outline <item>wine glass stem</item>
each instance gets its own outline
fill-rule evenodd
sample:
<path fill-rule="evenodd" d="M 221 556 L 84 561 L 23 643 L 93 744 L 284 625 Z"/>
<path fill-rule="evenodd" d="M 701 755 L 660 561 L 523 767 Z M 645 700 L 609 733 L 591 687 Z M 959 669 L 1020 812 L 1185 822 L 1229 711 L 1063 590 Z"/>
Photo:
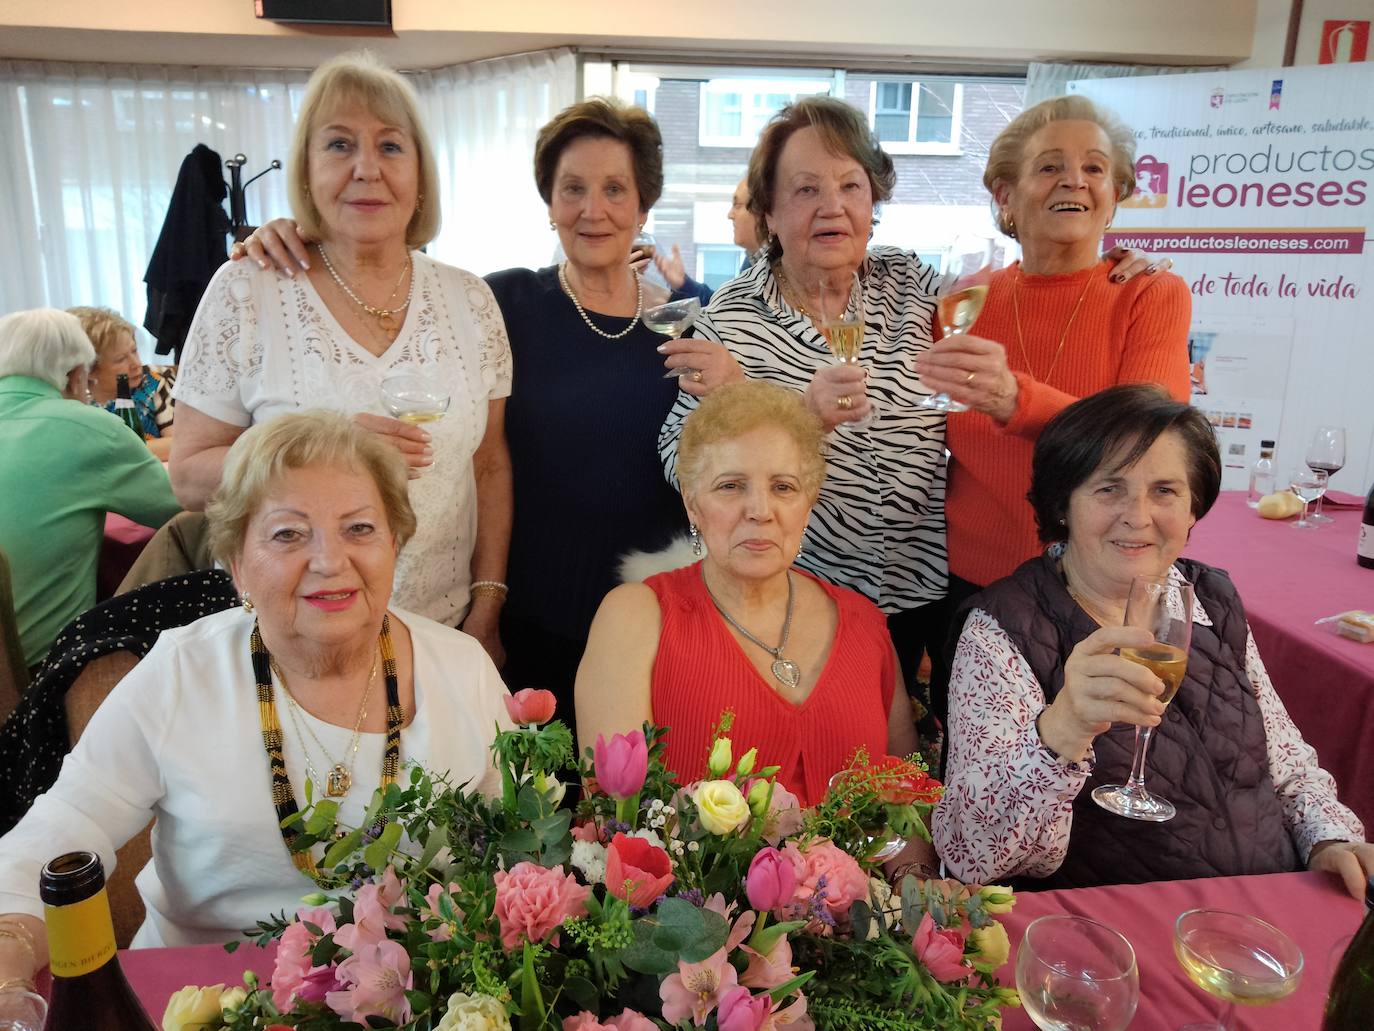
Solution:
<path fill-rule="evenodd" d="M 1307 526 L 1308 522 L 1307 515 L 1308 515 L 1309 501 L 1304 500 L 1303 510 L 1297 525 L 1300 526 Z"/>
<path fill-rule="evenodd" d="M 1129 792 L 1144 792 L 1144 773 L 1147 749 L 1153 731 L 1152 727 L 1141 727 L 1137 726 L 1134 752 L 1130 776 L 1127 786 Z"/>
<path fill-rule="evenodd" d="M 1324 497 L 1324 494 L 1318 497 L 1316 501 L 1316 505 L 1313 518 L 1318 519 L 1321 517 Z"/>
<path fill-rule="evenodd" d="M 1235 1001 L 1222 1000 L 1222 1005 L 1217 1016 L 1217 1024 L 1220 1031 L 1233 1031 L 1235 1025 L 1236 1005 Z"/>

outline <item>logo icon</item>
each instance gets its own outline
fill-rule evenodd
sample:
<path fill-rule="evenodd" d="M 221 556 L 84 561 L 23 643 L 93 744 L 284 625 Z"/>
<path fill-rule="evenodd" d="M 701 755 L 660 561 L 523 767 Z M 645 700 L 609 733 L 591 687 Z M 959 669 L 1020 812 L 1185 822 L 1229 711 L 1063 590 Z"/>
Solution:
<path fill-rule="evenodd" d="M 1225 99 L 1225 95 L 1224 91 L 1220 86 L 1211 91 L 1210 98 L 1210 106 L 1213 108 L 1222 108 Z"/>
<path fill-rule="evenodd" d="M 1138 158 L 1135 164 L 1136 188 L 1130 197 L 1120 203 L 1122 207 L 1139 208 L 1161 208 L 1167 206 L 1168 196 L 1169 165 L 1148 154 Z"/>
<path fill-rule="evenodd" d="M 1278 80 L 1273 80 L 1269 102 L 1269 110 L 1277 110 L 1280 108 L 1283 85 L 1283 79 Z"/>

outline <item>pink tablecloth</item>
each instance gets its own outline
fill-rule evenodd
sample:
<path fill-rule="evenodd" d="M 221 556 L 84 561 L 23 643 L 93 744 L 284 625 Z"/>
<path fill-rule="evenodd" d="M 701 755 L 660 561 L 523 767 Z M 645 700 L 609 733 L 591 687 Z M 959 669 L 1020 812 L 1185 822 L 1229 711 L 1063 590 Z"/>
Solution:
<path fill-rule="evenodd" d="M 1307 741 L 1317 749 L 1321 763 L 1336 777 L 1342 798 L 1374 834 L 1374 721 L 1368 715 L 1374 707 L 1374 643 L 1360 645 L 1313 624 L 1316 619 L 1353 609 L 1374 610 L 1374 571 L 1358 566 L 1355 555 L 1362 511 L 1353 507 L 1327 510 L 1336 522 L 1313 530 L 1293 529 L 1292 521 L 1264 520 L 1246 506 L 1243 493 L 1224 492 L 1209 515 L 1195 526 L 1186 555 L 1229 571 L 1241 595 L 1256 642 L 1279 695 Z"/>
<path fill-rule="evenodd" d="M 118 514 L 107 513 L 103 542 L 97 570 L 97 600 L 102 601 L 111 597 L 155 532 L 154 528 L 144 527 Z"/>
<path fill-rule="evenodd" d="M 1132 1027 L 1145 1031 L 1170 1031 L 1191 1020 L 1201 1020 L 1214 1010 L 1212 1001 L 1186 979 L 1172 954 L 1172 925 L 1181 911 L 1202 906 L 1235 910 L 1262 917 L 1291 935 L 1303 950 L 1307 968 L 1297 993 L 1268 1009 L 1243 1011 L 1237 1031 L 1316 1031 L 1333 967 L 1333 949 L 1358 928 L 1363 908 L 1340 889 L 1334 879 L 1323 874 L 1299 873 L 1021 894 L 1007 925 L 1013 942 L 1012 959 L 1000 974 L 1004 983 L 1014 984 L 1015 949 L 1026 925 L 1039 916 L 1056 913 L 1090 916 L 1118 929 L 1133 943 L 1140 967 L 1141 1003 Z M 271 968 L 271 954 L 246 945 L 230 956 L 219 945 L 192 948 L 130 951 L 121 955 L 124 969 L 154 1020 L 159 1022 L 170 994 L 187 984 L 240 984 L 243 969 L 254 969 L 265 979 Z M 1023 1012 L 1013 1011 L 1004 1022 L 1005 1031 L 1031 1031 L 1033 1025 Z"/>

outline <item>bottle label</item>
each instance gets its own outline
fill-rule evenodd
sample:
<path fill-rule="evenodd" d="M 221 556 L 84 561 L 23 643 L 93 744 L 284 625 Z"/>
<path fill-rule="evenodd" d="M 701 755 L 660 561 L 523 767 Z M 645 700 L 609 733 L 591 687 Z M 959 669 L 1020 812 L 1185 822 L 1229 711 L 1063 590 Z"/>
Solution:
<path fill-rule="evenodd" d="M 70 905 L 44 907 L 48 940 L 51 972 L 54 977 L 74 978 L 90 973 L 105 965 L 116 953 L 115 935 L 106 891 L 102 889 L 90 898 Z"/>
<path fill-rule="evenodd" d="M 132 399 L 127 397 L 115 398 L 114 406 L 116 410 L 129 409 L 134 409 L 134 403 Z"/>
<path fill-rule="evenodd" d="M 1362 523 L 1359 541 L 1357 547 L 1357 554 L 1362 557 L 1374 560 L 1374 525 L 1367 523 Z"/>

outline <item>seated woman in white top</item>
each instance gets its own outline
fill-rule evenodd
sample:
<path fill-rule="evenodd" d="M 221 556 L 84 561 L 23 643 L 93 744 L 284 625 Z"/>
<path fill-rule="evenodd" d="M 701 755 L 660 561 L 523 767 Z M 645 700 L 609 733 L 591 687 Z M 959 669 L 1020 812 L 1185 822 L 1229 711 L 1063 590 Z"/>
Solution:
<path fill-rule="evenodd" d="M 490 659 L 475 639 L 389 605 L 397 555 L 415 528 L 403 458 L 340 414 L 315 411 L 280 417 L 242 435 L 226 457 L 223 483 L 209 510 L 214 551 L 233 576 L 244 604 L 164 634 L 148 656 L 113 690 L 66 761 L 57 783 L 0 842 L 0 929 L 0 980 L 32 978 L 48 958 L 37 887 L 42 864 L 77 848 L 97 851 L 110 871 L 118 848 L 155 817 L 151 861 L 135 881 L 148 910 L 135 947 L 222 942 L 274 912 L 293 909 L 316 886 L 312 876 L 319 852 L 292 853 L 280 823 L 303 799 L 307 779 L 316 798 L 337 797 L 341 823 L 357 827 L 375 790 L 412 760 L 494 796 L 501 786 L 487 759 L 495 728 L 511 726 L 503 701 L 507 693 Z M 265 749 L 260 697 L 276 710 L 283 763 L 275 764 Z"/>

